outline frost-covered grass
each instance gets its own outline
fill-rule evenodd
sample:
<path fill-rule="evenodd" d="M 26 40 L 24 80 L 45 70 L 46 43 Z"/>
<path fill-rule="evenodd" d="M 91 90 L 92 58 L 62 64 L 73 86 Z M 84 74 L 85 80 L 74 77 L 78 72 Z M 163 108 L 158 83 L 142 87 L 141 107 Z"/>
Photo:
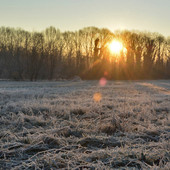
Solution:
<path fill-rule="evenodd" d="M 97 81 L 82 81 L 36 82 L 22 82 L 0 81 L 0 169 L 82 169 L 168 169 L 170 165 L 170 81 L 166 80 L 158 81 L 108 81 L 106 85 L 101 87 Z M 101 100 L 96 102 L 93 97 L 96 93 L 101 95 Z"/>

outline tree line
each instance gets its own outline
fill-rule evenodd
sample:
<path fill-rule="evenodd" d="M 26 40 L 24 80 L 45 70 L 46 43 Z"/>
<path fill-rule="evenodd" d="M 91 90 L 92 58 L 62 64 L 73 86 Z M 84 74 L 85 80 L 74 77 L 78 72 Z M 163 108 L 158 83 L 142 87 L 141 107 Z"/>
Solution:
<path fill-rule="evenodd" d="M 104 76 L 109 79 L 166 79 L 170 78 L 170 37 L 165 37 L 160 34 L 156 33 L 133 31 L 127 31 L 129 30 L 111 32 L 111 31 L 105 28 L 100 29 L 95 27 L 87 27 L 74 32 L 68 31 L 62 32 L 54 27 L 52 26 L 41 32 L 29 32 L 20 28 L 0 27 L 0 78 L 3 79 L 28 80 L 34 81 L 43 79 L 54 80 L 66 78 L 67 79 L 75 76 L 79 76 L 83 79 L 98 79 Z M 123 48 L 120 52 L 120 54 L 112 54 L 108 48 L 108 45 L 114 38 L 123 43 Z"/>

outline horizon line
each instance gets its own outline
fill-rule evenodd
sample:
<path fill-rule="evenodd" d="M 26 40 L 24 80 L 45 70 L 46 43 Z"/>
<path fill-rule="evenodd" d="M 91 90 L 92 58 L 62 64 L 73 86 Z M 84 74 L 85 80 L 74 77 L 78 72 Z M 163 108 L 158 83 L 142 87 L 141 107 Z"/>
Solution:
<path fill-rule="evenodd" d="M 57 31 L 57 29 L 61 31 L 61 33 L 68 32 L 75 32 L 81 30 L 85 28 L 92 28 L 92 27 L 100 29 L 108 29 L 110 32 L 115 33 L 117 31 L 128 31 L 138 33 L 147 33 L 158 34 L 164 37 L 169 38 L 170 36 L 170 35 L 166 35 L 157 31 L 144 30 L 136 29 L 130 29 L 126 28 L 122 29 L 123 28 L 118 28 L 113 30 L 106 27 L 102 27 L 92 26 L 93 25 L 89 26 L 86 26 L 78 29 L 70 30 L 66 30 L 66 29 L 64 30 L 58 27 L 51 25 L 48 26 L 42 29 L 33 28 L 29 29 L 31 28 L 24 28 L 21 26 L 22 27 L 14 26 L 7 26 L 1 25 L 0 28 L 2 27 L 9 28 L 17 29 L 21 29 L 25 31 L 32 32 L 42 32 L 46 30 L 47 28 L 54 27 Z"/>

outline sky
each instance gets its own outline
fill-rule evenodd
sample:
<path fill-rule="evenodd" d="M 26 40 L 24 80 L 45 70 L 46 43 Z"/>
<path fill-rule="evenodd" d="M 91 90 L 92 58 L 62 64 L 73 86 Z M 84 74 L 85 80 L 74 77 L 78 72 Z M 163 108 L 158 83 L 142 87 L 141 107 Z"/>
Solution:
<path fill-rule="evenodd" d="M 60 29 L 62 31 L 73 31 L 78 30 L 85 27 L 94 26 L 100 28 L 107 28 L 114 32 L 114 31 L 119 29 L 122 30 L 126 29 L 131 30 L 147 31 L 154 32 L 158 32 L 166 36 L 170 36 L 170 0 L 0 0 L 0 26 L 19 27 L 31 31 L 41 31 L 50 26 L 53 26 Z"/>

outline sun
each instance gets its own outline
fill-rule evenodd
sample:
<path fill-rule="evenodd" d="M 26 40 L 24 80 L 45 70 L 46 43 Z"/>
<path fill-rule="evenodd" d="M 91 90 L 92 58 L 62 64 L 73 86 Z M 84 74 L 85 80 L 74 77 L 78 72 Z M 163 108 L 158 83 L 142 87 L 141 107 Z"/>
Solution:
<path fill-rule="evenodd" d="M 109 44 L 109 48 L 111 52 L 115 54 L 119 54 L 123 49 L 123 47 L 122 43 L 116 40 L 114 40 Z"/>

